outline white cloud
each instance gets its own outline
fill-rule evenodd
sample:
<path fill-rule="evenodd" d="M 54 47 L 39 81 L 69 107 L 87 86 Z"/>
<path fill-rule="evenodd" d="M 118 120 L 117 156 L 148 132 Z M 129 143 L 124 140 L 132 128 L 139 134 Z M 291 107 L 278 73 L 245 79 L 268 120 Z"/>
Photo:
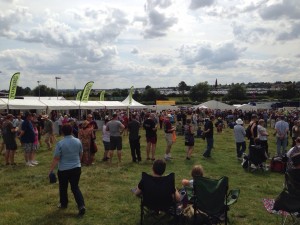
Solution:
<path fill-rule="evenodd" d="M 188 7 L 192 10 L 195 10 L 201 8 L 213 5 L 215 1 L 216 0 L 191 0 L 190 6 Z"/>
<path fill-rule="evenodd" d="M 263 8 L 259 12 L 262 18 L 266 20 L 274 20 L 282 18 L 299 19 L 300 19 L 300 1 L 298 0 L 282 0 L 282 2 L 276 3 L 269 5 L 267 5 Z"/>
<path fill-rule="evenodd" d="M 184 63 L 188 65 L 196 65 L 198 64 L 206 67 L 215 66 L 221 66 L 227 62 L 236 61 L 241 57 L 243 53 L 246 49 L 235 46 L 235 44 L 231 42 L 226 42 L 220 44 L 216 46 L 213 46 L 209 43 L 201 43 L 193 45 L 186 45 L 182 46 L 179 50 L 179 54 Z"/>
<path fill-rule="evenodd" d="M 250 1 L 246 0 L 202 1 L 147 0 L 141 1 L 120 0 L 86 1 L 80 0 L 74 1 L 66 0 L 56 4 L 52 1 L 43 1 L 43 4 L 37 4 L 33 1 L 23 0 L 21 1 L 0 1 L 0 68 L 2 72 L 0 78 L 0 89 L 7 89 L 10 75 L 17 71 L 21 72 L 20 86 L 35 88 L 37 79 L 51 87 L 55 87 L 55 74 L 63 77 L 59 86 L 66 88 L 81 88 L 89 80 L 95 81 L 94 88 L 115 88 L 144 87 L 148 85 L 153 87 L 176 86 L 182 80 L 191 85 L 203 80 L 213 84 L 216 78 L 221 83 L 264 81 L 285 80 L 299 81 L 299 45 L 300 47 L 299 0 L 260 0 Z"/>

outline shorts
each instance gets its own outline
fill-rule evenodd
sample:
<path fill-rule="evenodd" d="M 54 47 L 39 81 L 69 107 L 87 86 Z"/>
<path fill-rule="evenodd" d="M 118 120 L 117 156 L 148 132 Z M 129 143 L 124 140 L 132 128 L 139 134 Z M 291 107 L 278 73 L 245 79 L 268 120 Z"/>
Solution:
<path fill-rule="evenodd" d="M 150 142 L 152 144 L 156 144 L 157 142 L 157 137 L 156 136 L 154 137 L 146 137 L 147 144 L 148 143 Z"/>
<path fill-rule="evenodd" d="M 50 142 L 53 135 L 54 134 L 49 133 L 45 133 L 44 137 L 45 135 L 45 142 Z"/>
<path fill-rule="evenodd" d="M 39 144 L 33 144 L 33 151 L 36 152 L 37 152 L 39 146 L 37 145 Z"/>
<path fill-rule="evenodd" d="M 109 150 L 122 150 L 122 137 L 120 136 L 110 136 L 110 147 L 111 149 Z"/>
<path fill-rule="evenodd" d="M 104 141 L 103 142 L 105 152 L 106 151 L 111 150 L 110 142 Z"/>
<path fill-rule="evenodd" d="M 165 137 L 167 144 L 167 146 L 171 146 L 173 143 L 173 134 L 171 133 L 165 133 Z"/>
<path fill-rule="evenodd" d="M 29 153 L 33 152 L 34 148 L 33 150 L 33 143 L 23 143 L 23 148 L 25 152 L 25 153 Z"/>
<path fill-rule="evenodd" d="M 15 141 L 9 141 L 5 143 L 6 149 L 6 150 L 10 150 L 13 151 L 17 150 L 17 145 Z"/>

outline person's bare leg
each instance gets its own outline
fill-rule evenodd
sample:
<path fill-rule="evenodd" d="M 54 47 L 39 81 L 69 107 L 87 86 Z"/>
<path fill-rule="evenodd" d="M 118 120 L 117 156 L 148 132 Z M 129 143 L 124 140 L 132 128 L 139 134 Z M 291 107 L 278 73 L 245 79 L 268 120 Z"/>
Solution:
<path fill-rule="evenodd" d="M 117 150 L 117 154 L 119 162 L 121 162 L 122 152 L 121 150 Z"/>
<path fill-rule="evenodd" d="M 151 150 L 152 155 L 152 159 L 156 159 L 155 158 L 156 144 L 152 144 L 152 150 L 151 148 L 152 152 Z"/>

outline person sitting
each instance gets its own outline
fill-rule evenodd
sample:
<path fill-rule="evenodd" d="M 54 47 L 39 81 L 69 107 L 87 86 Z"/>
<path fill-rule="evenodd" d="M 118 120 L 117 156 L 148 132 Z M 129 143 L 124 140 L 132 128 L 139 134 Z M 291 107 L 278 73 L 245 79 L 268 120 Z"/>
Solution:
<path fill-rule="evenodd" d="M 300 153 L 296 153 L 291 157 L 292 165 L 293 163 L 293 168 L 288 169 L 285 175 L 285 185 L 284 189 L 279 195 L 276 199 L 274 205 L 273 209 L 276 210 L 283 210 L 290 213 L 298 212 L 299 214 L 300 210 Z"/>
<path fill-rule="evenodd" d="M 155 177 L 163 177 L 163 175 L 165 171 L 166 167 L 166 163 L 164 160 L 158 159 L 159 160 L 155 160 L 152 167 L 152 176 Z M 145 182 L 142 178 L 138 185 L 136 189 L 134 190 L 134 194 L 137 196 L 141 196 L 145 187 Z M 180 198 L 180 194 L 179 193 L 175 187 L 174 185 L 174 189 L 172 191 L 172 196 L 174 200 L 174 201 L 179 202 Z"/>
<path fill-rule="evenodd" d="M 290 149 L 287 153 L 286 156 L 287 154 L 288 159 L 287 166 L 287 170 L 293 168 L 294 168 L 294 166 L 292 162 L 292 157 L 296 154 L 300 153 L 300 137 L 297 137 L 295 141 L 295 146 Z"/>
<path fill-rule="evenodd" d="M 183 179 L 182 182 L 183 187 L 193 187 L 193 180 L 196 176 L 204 176 L 204 171 L 202 166 L 200 165 L 196 165 L 194 166 L 193 167 L 191 173 L 191 175 L 193 179 L 190 180 L 187 179 Z"/>

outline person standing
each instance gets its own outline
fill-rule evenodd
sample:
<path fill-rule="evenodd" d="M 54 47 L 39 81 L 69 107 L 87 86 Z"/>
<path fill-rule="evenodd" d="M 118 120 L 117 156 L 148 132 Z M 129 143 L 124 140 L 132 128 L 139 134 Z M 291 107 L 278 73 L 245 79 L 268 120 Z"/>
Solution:
<path fill-rule="evenodd" d="M 246 132 L 244 127 L 243 126 L 243 120 L 239 118 L 239 119 L 236 120 L 236 125 L 234 127 L 234 134 L 236 145 L 236 151 L 238 160 L 241 160 L 241 158 L 243 154 L 246 150 L 246 144 L 245 140 Z"/>
<path fill-rule="evenodd" d="M 140 162 L 141 160 L 140 141 L 140 137 L 139 132 L 140 124 L 136 119 L 136 115 L 132 113 L 131 120 L 128 124 L 129 138 L 130 148 L 131 150 L 132 162 Z"/>
<path fill-rule="evenodd" d="M 92 160 L 90 148 L 92 139 L 93 139 L 93 130 L 89 125 L 90 123 L 86 120 L 82 122 L 81 127 L 79 130 L 78 137 L 82 144 L 83 151 L 82 156 L 82 164 L 88 166 L 92 164 Z"/>
<path fill-rule="evenodd" d="M 248 129 L 249 137 L 249 150 L 251 145 L 255 145 L 256 144 L 255 141 L 257 138 L 257 116 L 256 114 L 252 114 L 250 124 L 249 122 L 249 127 L 246 129 Z"/>
<path fill-rule="evenodd" d="M 212 114 L 208 120 L 207 118 L 204 127 L 204 132 L 207 144 L 207 146 L 205 152 L 203 154 L 204 157 L 207 158 L 211 157 L 211 152 L 213 147 L 214 141 L 214 136 L 213 121 L 215 117 Z"/>
<path fill-rule="evenodd" d="M 21 131 L 18 137 L 19 137 L 21 142 L 23 146 L 24 151 L 24 155 L 25 161 L 27 166 L 36 166 L 31 162 L 35 159 L 33 159 L 33 154 L 34 148 L 33 144 L 35 140 L 35 136 L 34 129 L 32 123 L 32 114 L 29 112 L 25 112 L 25 119 L 22 124 L 21 129 Z"/>
<path fill-rule="evenodd" d="M 106 116 L 105 119 L 104 124 L 102 128 L 102 139 L 104 147 L 104 153 L 102 161 L 108 161 L 109 159 L 108 154 L 109 156 L 109 152 L 111 148 L 110 147 L 110 132 L 106 130 L 107 123 L 109 122 L 108 116 Z"/>
<path fill-rule="evenodd" d="M 194 144 L 194 127 L 191 123 L 191 120 L 189 119 L 186 121 L 187 123 L 184 127 L 185 140 L 186 152 L 186 160 L 190 160 L 192 152 L 193 152 Z"/>
<path fill-rule="evenodd" d="M 5 155 L 5 159 L 6 165 L 16 165 L 16 162 L 15 164 L 14 159 L 15 153 L 17 149 L 16 139 L 16 132 L 18 131 L 18 127 L 14 127 L 12 121 L 13 123 L 13 116 L 12 114 L 8 114 L 6 117 L 6 119 L 2 126 L 3 126 L 3 139 L 5 143 L 6 147 Z"/>
<path fill-rule="evenodd" d="M 109 155 L 110 161 L 111 163 L 113 155 L 113 151 L 117 149 L 117 154 L 119 162 L 121 162 L 122 154 L 122 138 L 121 134 L 125 128 L 125 126 L 118 120 L 118 116 L 115 112 L 112 116 L 112 120 L 107 123 L 106 131 L 110 131 L 110 144 L 111 150 Z"/>
<path fill-rule="evenodd" d="M 155 159 L 155 155 L 157 139 L 157 126 L 154 120 L 154 114 L 147 113 L 146 118 L 147 116 L 146 120 L 144 120 L 143 126 L 146 132 L 146 138 L 147 146 L 146 148 L 147 160 L 150 160 L 150 150 L 151 152 L 151 160 L 154 161 Z"/>
<path fill-rule="evenodd" d="M 92 161 L 92 163 L 93 163 L 95 159 L 95 155 L 98 150 L 96 142 L 96 131 L 98 130 L 98 126 L 96 121 L 94 119 L 92 114 L 88 114 L 87 116 L 87 120 L 89 123 L 89 128 L 91 128 L 93 132 L 93 134 L 92 138 L 90 142 L 90 153 Z"/>
<path fill-rule="evenodd" d="M 83 216 L 86 210 L 85 205 L 84 199 L 79 187 L 79 183 L 81 172 L 81 165 L 80 161 L 82 156 L 83 150 L 80 140 L 72 136 L 72 127 L 69 123 L 62 126 L 62 133 L 64 138 L 56 144 L 54 155 L 50 168 L 49 175 L 50 175 L 58 164 L 58 172 L 59 188 L 60 204 L 57 206 L 60 208 L 67 208 L 68 204 L 68 183 L 70 183 L 73 194 L 79 211 L 77 216 Z"/>
<path fill-rule="evenodd" d="M 48 150 L 51 150 L 53 142 L 54 142 L 54 135 L 53 130 L 54 132 L 53 126 L 53 122 L 49 119 L 48 115 L 44 115 L 42 118 L 44 119 L 44 126 L 43 133 L 45 137 L 45 142 L 48 148 Z"/>
<path fill-rule="evenodd" d="M 268 157 L 270 156 L 269 152 L 268 151 L 268 137 L 269 135 L 265 126 L 265 122 L 264 119 L 260 119 L 258 122 L 257 130 L 259 143 L 261 146 L 265 151 Z"/>
<path fill-rule="evenodd" d="M 288 123 L 284 121 L 284 117 L 285 116 L 281 115 L 275 125 L 276 134 L 275 132 L 276 137 L 277 153 L 278 156 L 284 155 L 286 153 L 287 141 L 288 137 L 289 125 Z"/>
<path fill-rule="evenodd" d="M 164 124 L 165 137 L 167 144 L 166 148 L 165 153 L 164 159 L 166 160 L 170 160 L 172 159 L 171 154 L 171 148 L 173 144 L 173 132 L 175 131 L 175 127 L 171 124 L 170 120 L 172 117 L 172 115 L 171 114 L 167 114 L 167 117 L 165 117 Z"/>

